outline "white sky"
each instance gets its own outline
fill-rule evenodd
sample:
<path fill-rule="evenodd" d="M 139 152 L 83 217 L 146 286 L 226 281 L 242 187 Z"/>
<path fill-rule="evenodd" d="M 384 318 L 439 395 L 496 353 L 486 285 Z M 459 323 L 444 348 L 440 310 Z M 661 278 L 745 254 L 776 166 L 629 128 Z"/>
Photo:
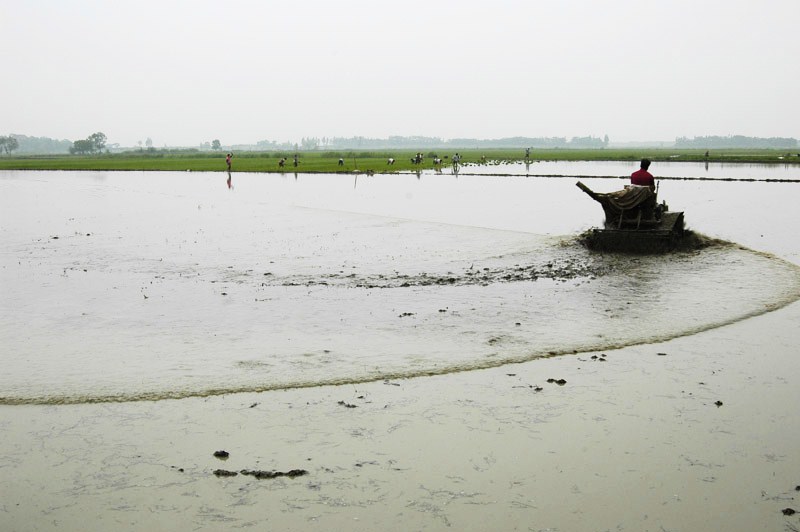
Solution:
<path fill-rule="evenodd" d="M 405 0 L 389 3 L 372 0 L 234 0 L 216 1 L 0 0 L 0 43 L 3 53 L 0 89 L 0 132 L 77 140 L 102 130 L 110 142 L 130 146 L 151 137 L 155 146 L 193 146 L 219 138 L 224 145 L 270 140 L 299 142 L 302 137 L 417 135 L 478 138 L 609 135 L 611 141 L 672 140 L 677 136 L 731 135 L 800 137 L 800 0 L 559 0 L 537 1 Z"/>

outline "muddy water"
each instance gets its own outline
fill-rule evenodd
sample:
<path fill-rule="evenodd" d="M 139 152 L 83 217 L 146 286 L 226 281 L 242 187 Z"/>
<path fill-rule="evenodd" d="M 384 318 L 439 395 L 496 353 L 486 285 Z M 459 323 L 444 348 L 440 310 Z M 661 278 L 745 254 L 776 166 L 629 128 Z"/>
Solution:
<path fill-rule="evenodd" d="M 791 200 L 799 185 L 792 183 L 669 182 L 661 192 L 674 208 L 685 208 L 692 228 L 737 243 L 663 257 L 604 256 L 589 253 L 574 242 L 574 234 L 600 221 L 600 208 L 574 186 L 574 180 L 473 176 L 319 176 L 233 175 L 230 189 L 223 174 L 137 173 L 3 172 L 0 176 L 0 273 L 4 295 L 0 309 L 0 333 L 3 343 L 0 401 L 7 403 L 61 403 L 169 398 L 352 382 L 476 369 L 578 351 L 592 351 L 675 338 L 772 310 L 800 298 L 797 249 L 789 235 L 797 223 Z M 616 180 L 588 178 L 584 181 L 599 192 L 619 188 Z M 752 204 L 773 206 L 759 218 L 730 216 L 733 212 L 752 212 Z"/>

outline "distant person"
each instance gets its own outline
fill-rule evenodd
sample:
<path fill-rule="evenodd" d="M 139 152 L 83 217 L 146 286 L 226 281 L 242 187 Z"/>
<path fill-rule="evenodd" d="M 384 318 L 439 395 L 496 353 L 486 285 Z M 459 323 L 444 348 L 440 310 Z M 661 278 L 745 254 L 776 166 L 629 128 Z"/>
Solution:
<path fill-rule="evenodd" d="M 631 174 L 631 184 L 641 186 L 645 186 L 649 187 L 651 191 L 655 192 L 655 183 L 654 176 L 647 170 L 652 162 L 648 159 L 644 158 L 641 161 L 639 170 Z"/>
<path fill-rule="evenodd" d="M 230 153 L 228 153 L 226 157 L 226 161 L 227 169 L 230 173 L 231 170 L 232 158 L 232 154 Z"/>
<path fill-rule="evenodd" d="M 526 148 L 525 153 L 525 158 L 528 159 L 530 158 L 530 153 L 531 149 L 530 148 Z"/>
<path fill-rule="evenodd" d="M 344 160 L 343 158 L 339 158 L 338 162 L 338 166 L 344 166 Z"/>
<path fill-rule="evenodd" d="M 299 159 L 298 154 L 295 154 L 294 157 L 293 163 L 294 167 L 297 167 L 299 163 Z"/>

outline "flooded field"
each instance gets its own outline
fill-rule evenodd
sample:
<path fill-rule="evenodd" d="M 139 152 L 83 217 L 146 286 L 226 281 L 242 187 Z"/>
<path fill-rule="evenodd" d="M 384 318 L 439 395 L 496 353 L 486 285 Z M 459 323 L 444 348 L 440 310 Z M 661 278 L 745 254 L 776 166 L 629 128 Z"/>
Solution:
<path fill-rule="evenodd" d="M 4 437 L 0 515 L 2 530 L 213 530 L 235 528 L 282 530 L 568 530 L 796 530 L 797 420 L 800 324 L 797 183 L 781 181 L 664 180 L 660 197 L 686 213 L 687 226 L 723 242 L 702 250 L 659 257 L 591 254 L 575 243 L 575 235 L 602 220 L 601 209 L 567 178 L 473 175 L 330 176 L 231 175 L 186 173 L 0 172 L 0 362 L 0 424 Z M 596 191 L 616 190 L 620 178 L 579 178 Z"/>
<path fill-rule="evenodd" d="M 233 174 L 229 188 L 226 174 L 58 172 L 0 172 L 0 273 L 4 294 L 0 315 L 4 371 L 0 377 L 0 401 L 7 403 L 64 403 L 158 399 L 346 383 L 463 371 L 582 351 L 594 351 L 676 338 L 776 309 L 800 297 L 799 255 L 790 230 L 799 225 L 792 198 L 800 184 L 767 182 L 774 173 L 750 182 L 663 181 L 660 197 L 685 214 L 689 228 L 732 243 L 658 258 L 591 254 L 575 242 L 575 235 L 602 220 L 601 208 L 574 186 L 575 179 L 474 176 L 465 171 L 459 175 L 377 176 Z M 581 178 L 598 192 L 619 189 L 619 180 Z M 584 172 L 569 162 L 552 172 Z M 768 212 L 756 214 L 749 205 L 772 205 Z"/>

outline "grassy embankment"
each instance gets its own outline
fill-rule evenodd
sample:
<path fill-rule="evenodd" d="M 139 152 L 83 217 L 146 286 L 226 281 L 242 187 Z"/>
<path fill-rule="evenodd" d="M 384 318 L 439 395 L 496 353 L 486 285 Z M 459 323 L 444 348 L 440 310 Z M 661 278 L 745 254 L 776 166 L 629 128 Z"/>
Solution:
<path fill-rule="evenodd" d="M 373 171 L 377 173 L 407 172 L 433 168 L 434 155 L 444 158 L 443 166 L 450 166 L 453 153 L 447 153 L 442 150 L 426 150 L 423 164 L 417 165 L 410 162 L 415 152 L 407 150 L 382 150 L 369 152 L 339 151 L 299 152 L 299 165 L 293 166 L 293 152 L 243 152 L 234 154 L 233 172 L 256 172 L 347 173 Z M 225 171 L 225 152 L 151 152 L 145 151 L 87 156 L 0 156 L 0 169 L 35 170 L 93 170 L 126 171 Z M 704 150 L 643 148 L 639 149 L 612 149 L 578 150 L 565 149 L 531 150 L 531 161 L 636 161 L 645 156 L 654 161 L 702 161 L 731 163 L 800 164 L 800 158 L 796 153 L 788 154 L 784 150 L 746 149 L 714 150 L 706 159 Z M 457 151 L 462 157 L 462 164 L 477 164 L 484 157 L 488 164 L 524 160 L 524 149 L 466 149 Z M 286 158 L 285 166 L 280 168 L 278 162 L 281 157 Z M 390 157 L 396 161 L 392 166 L 386 163 Z M 341 167 L 338 162 L 341 157 L 345 161 Z"/>

